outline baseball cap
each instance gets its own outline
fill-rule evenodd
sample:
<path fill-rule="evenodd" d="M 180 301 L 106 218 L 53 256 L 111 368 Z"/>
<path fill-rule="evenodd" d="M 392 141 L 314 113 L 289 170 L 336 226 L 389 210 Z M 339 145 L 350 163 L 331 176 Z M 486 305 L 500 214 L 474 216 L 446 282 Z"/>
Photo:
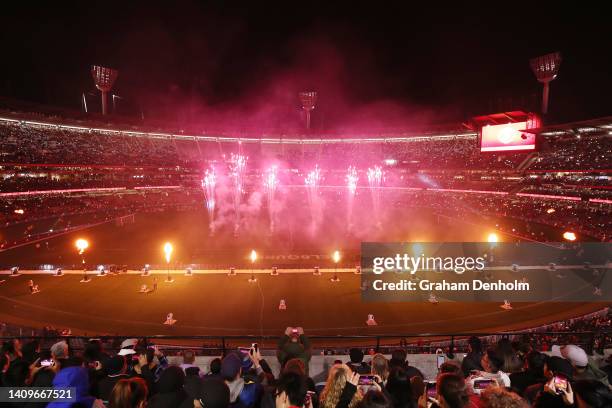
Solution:
<path fill-rule="evenodd" d="M 575 345 L 571 345 L 561 346 L 556 345 L 552 347 L 551 352 L 552 355 L 564 358 L 568 360 L 575 366 L 582 367 L 586 367 L 588 364 L 588 357 L 585 351 L 580 347 Z"/>
<path fill-rule="evenodd" d="M 221 376 L 227 379 L 232 379 L 236 377 L 242 367 L 242 362 L 239 356 L 235 353 L 231 353 L 224 357 L 221 363 Z"/>

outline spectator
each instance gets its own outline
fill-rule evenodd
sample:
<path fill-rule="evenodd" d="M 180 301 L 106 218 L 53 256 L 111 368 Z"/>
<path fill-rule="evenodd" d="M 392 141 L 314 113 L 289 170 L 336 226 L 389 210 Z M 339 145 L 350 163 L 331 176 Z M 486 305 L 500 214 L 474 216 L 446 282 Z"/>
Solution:
<path fill-rule="evenodd" d="M 482 354 L 482 343 L 480 339 L 475 336 L 471 336 L 468 340 L 468 352 L 463 359 L 462 364 L 462 370 L 465 377 L 470 376 L 472 371 L 482 371 L 483 369 L 481 364 Z"/>
<path fill-rule="evenodd" d="M 229 388 L 230 392 L 230 406 L 233 408 L 250 408 L 256 405 L 261 396 L 262 390 L 260 385 L 250 380 L 246 381 L 242 376 L 242 360 L 237 354 L 232 352 L 223 358 L 221 366 L 221 375 Z"/>
<path fill-rule="evenodd" d="M 527 388 L 525 395 L 529 401 L 532 401 L 534 407 L 562 407 L 573 404 L 573 394 L 571 388 L 571 382 L 573 379 L 573 370 L 571 364 L 566 360 L 557 356 L 550 356 L 546 361 L 544 368 L 544 376 L 546 381 L 542 383 L 533 385 Z M 567 379 L 569 384 L 568 392 L 563 394 L 558 394 L 554 384 L 554 376 L 560 376 Z"/>
<path fill-rule="evenodd" d="M 481 408 L 529 408 L 529 404 L 518 395 L 499 386 L 491 386 L 482 391 L 481 398 Z"/>
<path fill-rule="evenodd" d="M 608 385 L 609 385 L 607 374 L 602 370 L 590 363 L 588 356 L 582 348 L 578 346 L 570 344 L 565 346 L 553 346 L 550 354 L 567 359 L 572 365 L 574 371 L 573 374 L 573 378 L 575 381 L 580 380 L 596 380 Z"/>
<path fill-rule="evenodd" d="M 222 361 L 220 358 L 215 358 L 210 361 L 210 370 L 206 377 L 210 379 L 214 378 L 218 379 L 222 379 L 221 375 L 221 371 Z"/>
<path fill-rule="evenodd" d="M 282 367 L 289 360 L 293 358 L 298 358 L 303 361 L 307 372 L 311 356 L 311 347 L 309 339 L 304 334 L 302 327 L 293 328 L 289 326 L 279 341 L 277 353 L 278 360 Z"/>
<path fill-rule="evenodd" d="M 367 374 L 371 372 L 371 368 L 367 363 L 363 362 L 364 354 L 362 350 L 357 348 L 351 348 L 349 351 L 350 362 L 347 365 L 355 372 L 359 374 Z"/>
<path fill-rule="evenodd" d="M 276 393 L 275 408 L 304 407 L 306 400 L 308 388 L 306 377 L 295 372 L 290 371 L 288 372 L 284 372 L 280 377 L 276 389 Z"/>
<path fill-rule="evenodd" d="M 105 375 L 97 384 L 97 396 L 104 401 L 109 401 L 111 393 L 116 383 L 123 379 L 128 379 L 127 364 L 124 356 L 117 355 L 109 358 L 102 363 L 102 368 Z"/>
<path fill-rule="evenodd" d="M 484 354 L 481 360 L 481 364 L 484 370 L 474 373 L 472 376 L 482 377 L 496 380 L 499 386 L 510 387 L 511 383 L 509 375 L 502 371 L 502 369 L 504 362 L 502 358 L 497 354 L 496 349 L 490 348 Z"/>
<path fill-rule="evenodd" d="M 465 382 L 463 378 L 459 375 L 446 373 L 439 376 L 437 380 L 436 389 L 437 397 L 436 395 L 437 405 L 441 408 L 463 408 L 469 406 L 470 403 Z M 427 394 L 425 391 L 419 399 L 419 408 L 427 408 Z"/>
<path fill-rule="evenodd" d="M 147 406 L 148 389 L 145 381 L 141 378 L 135 377 L 136 378 L 123 379 L 119 380 L 115 385 L 111 393 L 108 406 L 110 408 L 143 408 Z"/>
<path fill-rule="evenodd" d="M 524 364 L 524 371 L 510 374 L 510 380 L 512 387 L 518 391 L 522 395 L 528 386 L 536 384 L 545 382 L 544 371 L 544 367 L 546 359 L 546 355 L 535 351 L 530 351 L 526 356 Z"/>
<path fill-rule="evenodd" d="M 89 382 L 88 373 L 85 368 L 73 366 L 61 369 L 54 378 L 53 383 L 53 388 L 59 389 L 70 388 L 75 388 L 75 402 L 52 402 L 47 405 L 48 408 L 68 408 L 78 406 L 78 407 L 93 408 L 104 408 L 104 405 L 102 401 L 89 394 Z"/>
<path fill-rule="evenodd" d="M 199 375 L 199 370 L 200 370 L 198 366 L 194 364 L 195 360 L 195 353 L 191 350 L 185 350 L 183 353 L 183 362 L 180 366 L 183 370 L 187 376 L 188 375 L 187 370 L 190 368 L 192 376 L 193 375 L 195 371 L 195 375 Z"/>
<path fill-rule="evenodd" d="M 599 381 L 595 380 L 580 380 L 573 383 L 573 389 L 576 400 L 576 404 L 578 408 L 607 408 L 612 407 L 612 390 Z"/>
<path fill-rule="evenodd" d="M 326 383 L 320 395 L 320 408 L 355 408 L 362 398 L 357 388 L 359 378 L 359 374 L 352 372 L 348 366 L 344 364 L 336 364 L 330 369 Z"/>
<path fill-rule="evenodd" d="M 158 382 L 155 384 L 156 392 L 151 398 L 149 402 L 149 408 L 174 408 L 178 407 L 187 399 L 187 395 L 183 387 L 185 380 L 185 375 L 182 369 L 177 366 L 170 366 L 162 372 Z"/>
<path fill-rule="evenodd" d="M 398 366 L 391 369 L 385 388 L 393 407 L 396 408 L 411 408 L 416 407 L 417 398 L 413 395 L 410 378 L 406 369 Z"/>
<path fill-rule="evenodd" d="M 221 379 L 208 379 L 204 381 L 200 381 L 199 385 L 195 391 L 193 401 L 189 400 L 185 401 L 181 407 L 182 408 L 188 408 L 192 407 L 197 408 L 227 408 L 230 404 L 230 392 L 228 386 Z"/>
<path fill-rule="evenodd" d="M 371 369 L 371 373 L 374 375 L 378 375 L 381 380 L 383 384 L 386 384 L 388 378 L 389 372 L 389 362 L 384 355 L 379 353 L 372 356 Z"/>
<path fill-rule="evenodd" d="M 375 390 L 371 390 L 366 393 L 361 401 L 358 405 L 358 408 L 392 408 L 393 406 L 391 402 L 384 392 Z"/>
<path fill-rule="evenodd" d="M 421 371 L 417 368 L 410 365 L 407 360 L 407 352 L 403 349 L 396 349 L 392 351 L 391 358 L 389 362 L 389 369 L 393 369 L 395 367 L 399 367 L 403 368 L 406 372 L 409 378 L 414 376 L 418 376 L 424 379 L 424 376 Z"/>

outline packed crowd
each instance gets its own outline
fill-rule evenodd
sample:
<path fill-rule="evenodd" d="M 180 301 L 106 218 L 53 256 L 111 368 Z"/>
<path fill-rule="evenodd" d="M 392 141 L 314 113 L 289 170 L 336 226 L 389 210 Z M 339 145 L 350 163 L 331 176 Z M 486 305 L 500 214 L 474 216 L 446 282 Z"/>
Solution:
<path fill-rule="evenodd" d="M 159 347 L 135 338 L 123 340 L 117 352 L 112 352 L 98 339 L 90 339 L 78 353 L 64 339 L 44 349 L 39 341 L 22 342 L 16 338 L 5 342 L 0 353 L 0 387 L 71 387 L 75 389 L 75 402 L 23 403 L 22 407 L 119 407 L 290 408 L 386 408 L 543 407 L 559 407 L 602 408 L 612 406 L 612 393 L 608 379 L 612 372 L 612 358 L 607 358 L 601 366 L 577 345 L 552 346 L 550 353 L 540 353 L 528 342 L 512 342 L 506 338 L 485 345 L 477 336 L 469 338 L 467 352 L 462 359 L 450 357 L 439 363 L 436 378 L 425 378 L 420 368 L 410 364 L 405 349 L 395 349 L 388 355 L 378 354 L 373 351 L 366 357 L 360 348 L 350 349 L 347 357 L 337 359 L 321 373 L 311 373 L 312 344 L 301 328 L 288 328 L 279 340 L 276 357 L 281 370 L 272 370 L 272 356 L 263 355 L 257 344 L 227 352 L 220 358 L 208 359 L 206 365 L 190 348 L 181 352 L 182 363 L 165 355 Z"/>
<path fill-rule="evenodd" d="M 534 156 L 529 153 L 481 154 L 476 134 L 464 134 L 444 139 L 427 138 L 410 141 L 390 141 L 359 143 L 269 143 L 224 141 L 186 137 L 173 137 L 123 131 L 94 130 L 0 121 L 0 163 L 39 164 L 79 164 L 100 165 L 184 167 L 201 169 L 213 162 L 222 160 L 238 152 L 249 157 L 254 165 L 270 159 L 281 159 L 295 169 L 309 163 L 327 163 L 331 166 L 344 168 L 349 164 L 360 167 L 390 159 L 404 166 L 420 169 L 441 169 L 458 170 L 467 169 L 512 170 Z M 534 158 L 533 169 L 548 170 L 610 169 L 612 144 L 610 136 L 594 136 L 553 141 Z M 351 157 L 351 163 L 338 162 L 337 157 Z"/>

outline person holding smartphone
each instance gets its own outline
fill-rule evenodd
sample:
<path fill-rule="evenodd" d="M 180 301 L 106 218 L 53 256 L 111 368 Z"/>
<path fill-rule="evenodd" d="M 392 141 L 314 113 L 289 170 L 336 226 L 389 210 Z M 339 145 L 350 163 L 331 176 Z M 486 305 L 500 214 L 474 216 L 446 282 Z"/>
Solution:
<path fill-rule="evenodd" d="M 529 387 L 526 392 L 528 398 L 536 388 L 538 391 L 533 404 L 534 408 L 563 407 L 572 406 L 575 402 L 573 391 L 571 384 L 573 377 L 573 369 L 570 362 L 563 358 L 556 356 L 552 356 L 547 359 L 544 368 L 544 376 L 547 378 L 545 383 Z"/>
<path fill-rule="evenodd" d="M 303 361 L 306 369 L 306 374 L 308 374 L 309 363 L 311 358 L 311 344 L 309 339 L 305 336 L 303 328 L 299 327 L 287 327 L 278 344 L 277 355 L 278 360 L 282 368 L 287 361 L 293 358 L 298 358 Z"/>

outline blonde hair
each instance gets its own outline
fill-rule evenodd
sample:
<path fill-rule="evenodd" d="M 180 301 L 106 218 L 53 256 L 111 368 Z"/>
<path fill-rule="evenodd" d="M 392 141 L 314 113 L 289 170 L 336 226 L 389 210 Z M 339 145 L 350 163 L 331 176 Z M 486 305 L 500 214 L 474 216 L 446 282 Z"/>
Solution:
<path fill-rule="evenodd" d="M 320 408 L 335 408 L 339 401 L 343 390 L 347 383 L 348 377 L 352 372 L 350 368 L 345 364 L 337 364 L 331 367 L 325 386 L 321 394 L 320 401 Z M 358 389 L 350 402 L 348 408 L 354 408 L 362 398 L 361 394 Z"/>
<path fill-rule="evenodd" d="M 383 354 L 377 353 L 372 357 L 371 366 L 371 373 L 379 376 L 382 381 L 386 381 L 388 377 L 389 373 L 389 364 L 387 358 Z"/>

